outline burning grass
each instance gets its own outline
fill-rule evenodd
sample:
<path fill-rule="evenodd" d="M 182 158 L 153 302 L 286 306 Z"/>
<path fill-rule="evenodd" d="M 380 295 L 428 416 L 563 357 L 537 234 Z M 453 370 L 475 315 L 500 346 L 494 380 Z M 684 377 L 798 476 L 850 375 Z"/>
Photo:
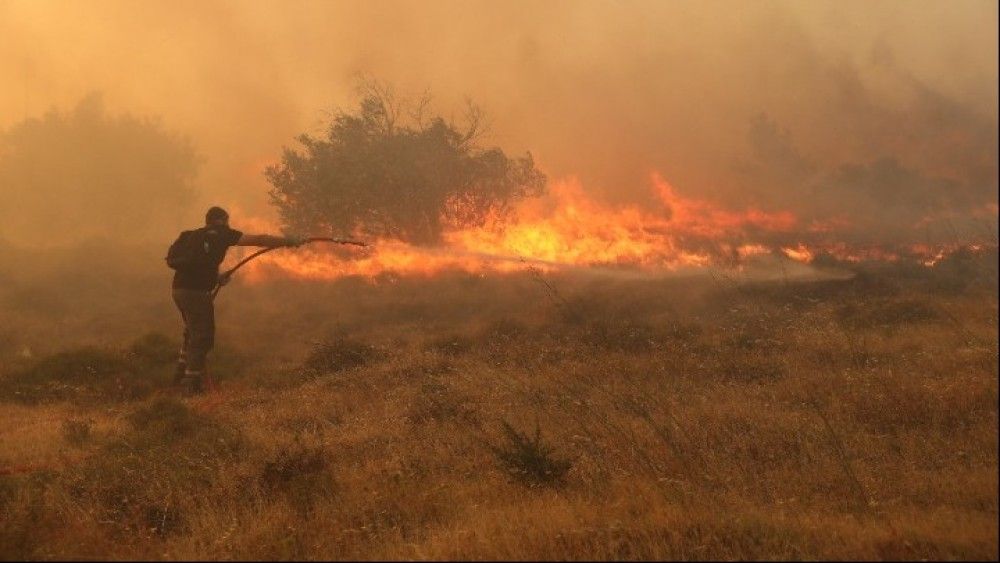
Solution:
<path fill-rule="evenodd" d="M 82 347 L 19 363 L 0 378 L 0 556 L 7 558 L 102 558 L 666 559 L 993 559 L 997 558 L 997 305 L 995 287 L 972 284 L 960 293 L 942 293 L 934 277 L 875 272 L 850 279 L 810 283 L 730 283 L 703 278 L 632 282 L 549 277 L 561 300 L 530 276 L 472 279 L 458 276 L 380 284 L 237 286 L 219 299 L 220 339 L 224 352 L 212 364 L 226 374 L 217 393 L 180 399 L 161 382 L 170 371 L 171 339 L 153 335 L 131 344 Z M 143 393 L 110 393 L 117 380 L 142 382 Z"/>

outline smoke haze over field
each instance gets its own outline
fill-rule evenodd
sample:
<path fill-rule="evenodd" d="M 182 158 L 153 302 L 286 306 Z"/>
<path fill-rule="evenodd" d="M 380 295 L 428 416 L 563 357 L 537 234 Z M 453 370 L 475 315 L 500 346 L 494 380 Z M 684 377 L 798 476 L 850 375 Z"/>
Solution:
<path fill-rule="evenodd" d="M 187 136 L 203 160 L 195 185 L 198 193 L 184 224 L 198 221 L 206 204 L 218 203 L 259 216 L 270 214 L 262 172 L 300 132 L 317 132 L 331 108 L 352 106 L 356 75 L 368 74 L 408 92 L 430 91 L 440 112 L 459 116 L 466 96 L 485 108 L 492 124 L 490 142 L 517 153 L 530 150 L 550 178 L 576 176 L 588 191 L 615 202 L 637 202 L 656 208 L 648 177 L 656 170 L 683 194 L 730 205 L 792 210 L 806 220 L 848 217 L 879 239 L 894 239 L 929 215 L 997 213 L 997 4 L 993 2 L 544 2 L 52 2 L 7 0 L 0 9 L 0 131 L 54 108 L 69 112 L 90 92 L 101 92 L 109 113 L 159 117 L 165 130 Z M 23 243 L 34 236 L 29 221 L 16 233 L 0 226 L 0 237 Z M 39 234 L 52 228 L 38 220 Z"/>

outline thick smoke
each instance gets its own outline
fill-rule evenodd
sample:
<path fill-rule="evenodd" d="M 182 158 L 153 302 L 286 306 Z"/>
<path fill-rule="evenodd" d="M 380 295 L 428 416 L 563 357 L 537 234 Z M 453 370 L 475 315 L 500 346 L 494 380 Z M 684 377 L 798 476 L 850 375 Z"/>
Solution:
<path fill-rule="evenodd" d="M 257 215 L 269 214 L 262 171 L 298 133 L 317 131 L 331 107 L 352 105 L 355 76 L 362 72 L 414 92 L 430 90 L 440 111 L 459 113 L 466 96 L 484 106 L 492 120 L 492 142 L 517 153 L 530 149 L 549 177 L 577 176 L 589 192 L 612 201 L 656 205 L 648 180 L 652 170 L 661 173 L 680 193 L 729 205 L 792 210 L 807 224 L 846 218 L 859 239 L 912 239 L 915 227 L 940 233 L 942 221 L 997 209 L 997 5 L 990 2 L 826 2 L 649 2 L 407 2 L 346 4 L 321 2 L 91 3 L 4 2 L 0 10 L 0 125 L 5 130 L 54 106 L 67 111 L 90 91 L 101 91 L 111 112 L 160 116 L 168 129 L 188 134 L 205 160 L 187 222 L 196 222 L 206 204 L 227 204 Z"/>

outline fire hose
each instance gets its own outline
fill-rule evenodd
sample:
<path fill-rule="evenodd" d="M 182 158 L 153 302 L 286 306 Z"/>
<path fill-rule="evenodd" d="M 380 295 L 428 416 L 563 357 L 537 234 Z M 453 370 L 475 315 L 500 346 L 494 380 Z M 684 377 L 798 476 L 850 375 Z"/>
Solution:
<path fill-rule="evenodd" d="M 281 248 L 285 248 L 288 246 L 274 246 L 261 249 L 241 260 L 234 266 L 219 275 L 219 280 L 211 292 L 211 296 L 213 300 L 223 286 L 227 283 L 234 272 L 244 265 L 256 258 L 268 252 Z M 337 244 L 350 245 L 364 247 L 369 246 L 365 242 L 347 239 L 342 239 L 326 237 L 312 237 L 304 240 L 303 244 L 315 242 L 329 242 Z"/>

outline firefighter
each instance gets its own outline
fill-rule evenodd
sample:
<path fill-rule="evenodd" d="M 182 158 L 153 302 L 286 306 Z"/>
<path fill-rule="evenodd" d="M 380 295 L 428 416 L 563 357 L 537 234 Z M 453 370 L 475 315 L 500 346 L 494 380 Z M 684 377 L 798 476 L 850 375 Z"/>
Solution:
<path fill-rule="evenodd" d="M 227 277 L 219 277 L 219 266 L 230 246 L 261 246 L 265 247 L 300 246 L 305 240 L 297 237 L 245 234 L 229 227 L 229 214 L 221 207 L 212 207 L 205 213 L 205 227 L 182 233 L 168 251 L 167 264 L 175 270 L 172 285 L 172 297 L 181 314 L 184 324 L 183 341 L 175 374 L 175 383 L 188 393 L 201 393 L 209 380 L 206 374 L 206 356 L 213 346 L 215 329 L 213 291 L 217 285 L 223 285 L 229 281 Z"/>

